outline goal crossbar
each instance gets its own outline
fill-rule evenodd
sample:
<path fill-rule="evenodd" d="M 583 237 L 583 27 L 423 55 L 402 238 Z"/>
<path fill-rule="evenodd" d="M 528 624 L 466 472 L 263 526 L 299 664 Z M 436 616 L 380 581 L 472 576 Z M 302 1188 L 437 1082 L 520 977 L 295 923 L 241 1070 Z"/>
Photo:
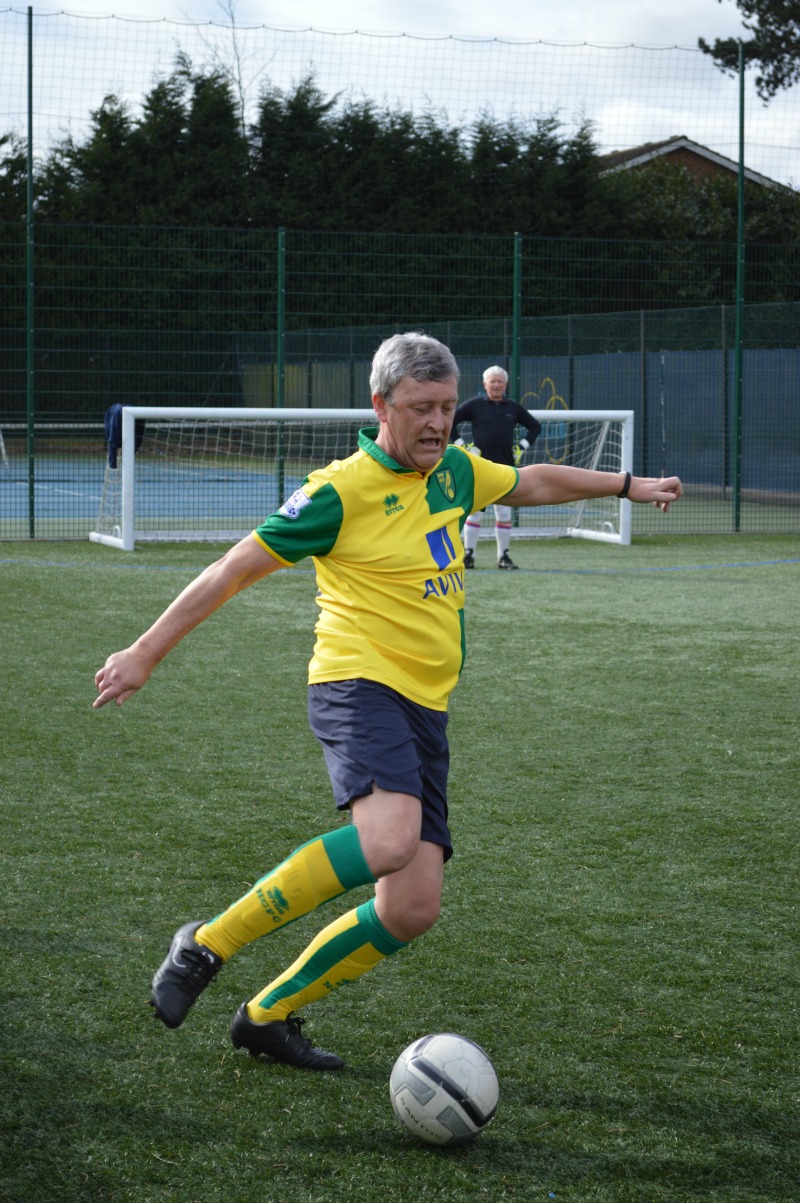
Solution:
<path fill-rule="evenodd" d="M 106 466 L 98 518 L 88 538 L 95 542 L 131 552 L 138 541 L 235 541 L 248 533 L 285 500 L 311 471 L 357 450 L 357 430 L 376 423 L 373 409 L 315 408 L 213 408 L 125 406 L 122 412 L 121 452 L 114 467 Z M 607 471 L 633 470 L 633 410 L 533 410 L 528 411 L 542 424 L 542 431 L 522 463 L 561 463 Z M 515 510 L 514 537 L 574 537 L 626 544 L 630 542 L 630 502 L 614 498 Z"/>

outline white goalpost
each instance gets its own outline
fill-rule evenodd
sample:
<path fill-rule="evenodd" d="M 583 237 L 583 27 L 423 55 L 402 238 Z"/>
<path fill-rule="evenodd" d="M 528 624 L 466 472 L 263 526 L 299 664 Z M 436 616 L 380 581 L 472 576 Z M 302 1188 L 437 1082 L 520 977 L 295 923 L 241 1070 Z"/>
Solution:
<path fill-rule="evenodd" d="M 94 542 L 129 551 L 140 541 L 183 541 L 234 542 L 248 533 L 292 494 L 312 470 L 356 451 L 358 429 L 376 424 L 373 409 L 293 408 L 288 409 L 153 407 L 125 406 L 122 412 L 121 452 L 116 467 L 106 466 L 97 518 L 88 538 Z M 596 410 L 530 410 L 542 425 L 542 432 L 521 462 L 565 464 L 605 471 L 633 470 L 633 412 Z M 514 537 L 576 537 L 622 544 L 630 543 L 630 502 L 614 497 L 563 505 L 515 509 Z"/>

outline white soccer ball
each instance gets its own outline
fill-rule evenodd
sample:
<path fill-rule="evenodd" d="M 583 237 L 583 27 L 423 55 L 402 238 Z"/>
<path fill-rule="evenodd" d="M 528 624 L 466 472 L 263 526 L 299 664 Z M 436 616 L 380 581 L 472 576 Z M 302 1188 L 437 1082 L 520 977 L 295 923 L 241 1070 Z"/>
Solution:
<path fill-rule="evenodd" d="M 390 1076 L 390 1098 L 395 1113 L 410 1131 L 426 1142 L 439 1145 L 456 1145 L 469 1141 L 485 1128 L 494 1115 L 499 1097 L 499 1083 L 491 1060 L 481 1047 L 466 1037 L 450 1033 L 439 1033 L 420 1038 L 407 1047 L 398 1057 Z"/>

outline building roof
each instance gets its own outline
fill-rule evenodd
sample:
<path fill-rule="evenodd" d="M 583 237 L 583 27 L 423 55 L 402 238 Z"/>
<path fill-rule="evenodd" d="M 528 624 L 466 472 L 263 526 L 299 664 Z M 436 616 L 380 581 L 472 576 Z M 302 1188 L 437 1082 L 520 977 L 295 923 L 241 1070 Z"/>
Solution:
<path fill-rule="evenodd" d="M 610 152 L 599 157 L 604 173 L 638 167 L 672 156 L 699 175 L 706 174 L 716 168 L 738 175 L 738 163 L 682 135 L 677 135 L 662 141 L 647 143 L 624 150 Z M 744 174 L 747 181 L 769 188 L 781 186 L 776 182 L 745 166 Z M 695 169 L 702 164 L 706 171 Z"/>

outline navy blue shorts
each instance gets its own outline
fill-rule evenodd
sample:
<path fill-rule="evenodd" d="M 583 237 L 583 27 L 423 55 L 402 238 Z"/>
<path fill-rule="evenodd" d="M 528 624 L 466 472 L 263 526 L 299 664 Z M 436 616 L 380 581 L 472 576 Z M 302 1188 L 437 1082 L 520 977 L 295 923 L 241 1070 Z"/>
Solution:
<path fill-rule="evenodd" d="M 422 804 L 421 839 L 442 846 L 446 861 L 452 854 L 452 843 L 448 827 L 447 784 L 449 765 L 449 750 L 447 738 L 447 714 L 418 705 L 386 686 L 369 680 L 355 679 L 309 685 L 308 712 L 311 729 L 322 745 L 337 807 L 346 810 L 355 799 L 371 794 L 373 783 L 387 791 L 404 793 L 419 798 Z"/>

